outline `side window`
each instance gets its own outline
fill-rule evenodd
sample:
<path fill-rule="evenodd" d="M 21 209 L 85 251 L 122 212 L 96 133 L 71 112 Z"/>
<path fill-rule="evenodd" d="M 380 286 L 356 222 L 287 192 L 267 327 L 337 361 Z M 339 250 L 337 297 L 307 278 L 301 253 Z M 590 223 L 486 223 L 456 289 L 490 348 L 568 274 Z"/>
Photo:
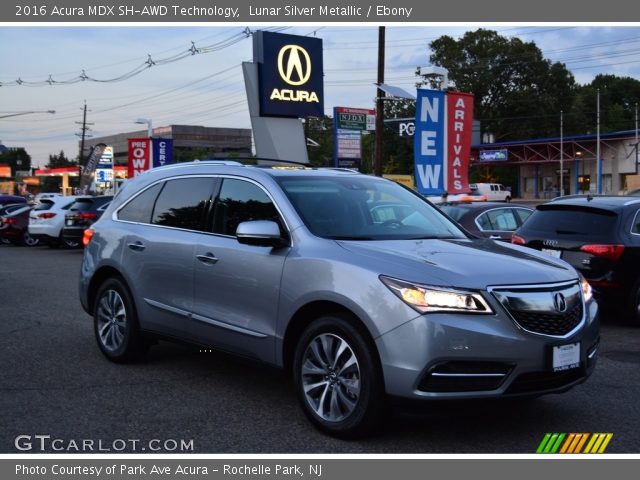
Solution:
<path fill-rule="evenodd" d="M 483 213 L 483 214 L 479 216 L 476 220 L 476 221 L 479 226 L 481 230 L 485 231 L 494 230 L 494 229 L 489 218 L 489 215 L 487 213 Z"/>
<path fill-rule="evenodd" d="M 199 178 L 183 178 L 172 180 L 166 182 L 155 203 L 151 223 L 159 225 L 191 230 L 203 230 L 203 223 L 212 194 L 214 179 L 203 177 Z"/>
<path fill-rule="evenodd" d="M 149 188 L 128 202 L 124 207 L 119 210 L 117 215 L 119 220 L 141 223 L 150 223 L 153 209 L 157 196 L 163 185 L 163 183 L 159 183 Z"/>
<path fill-rule="evenodd" d="M 520 209 L 516 209 L 517 215 L 519 216 L 521 224 L 525 222 L 533 212 L 534 211 L 526 209 L 518 208 Z"/>
<path fill-rule="evenodd" d="M 635 215 L 633 220 L 632 225 L 631 233 L 636 234 L 640 234 L 640 210 L 638 210 Z"/>
<path fill-rule="evenodd" d="M 278 214 L 277 210 L 268 195 L 258 186 L 247 181 L 227 178 L 223 180 L 219 195 L 214 208 L 213 232 L 218 234 L 234 236 L 238 225 L 242 222 L 254 220 L 269 220 L 276 221 L 283 232 L 283 226 Z"/>
<path fill-rule="evenodd" d="M 514 214 L 512 210 L 508 209 L 498 209 L 487 212 L 487 213 L 495 230 L 506 231 L 514 231 L 518 228 L 518 224 Z"/>

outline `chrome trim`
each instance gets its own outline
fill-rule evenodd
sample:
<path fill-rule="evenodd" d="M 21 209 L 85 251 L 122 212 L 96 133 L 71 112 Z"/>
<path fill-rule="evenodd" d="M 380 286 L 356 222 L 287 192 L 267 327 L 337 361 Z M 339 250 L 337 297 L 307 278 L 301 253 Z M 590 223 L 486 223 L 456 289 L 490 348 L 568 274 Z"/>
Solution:
<path fill-rule="evenodd" d="M 438 377 L 479 377 L 477 378 L 486 377 L 503 377 L 508 374 L 502 373 L 445 373 L 437 373 L 435 372 L 430 374 L 431 376 Z"/>
<path fill-rule="evenodd" d="M 266 338 L 269 336 L 262 333 L 232 325 L 200 315 L 196 314 L 174 307 L 146 298 L 143 298 L 145 302 L 153 307 L 173 313 L 187 318 L 205 323 L 238 333 L 257 338 Z"/>
<path fill-rule="evenodd" d="M 588 356 L 588 360 L 590 360 L 594 358 L 598 352 L 599 350 L 599 346 L 598 344 Z"/>
<path fill-rule="evenodd" d="M 548 338 L 566 339 L 572 336 L 582 328 L 586 324 L 587 312 L 586 304 L 579 279 L 570 281 L 550 283 L 546 284 L 512 285 L 488 286 L 487 290 L 501 307 L 519 330 L 530 334 Z M 545 290 L 564 287 L 577 286 L 578 287 L 582 304 L 582 318 L 574 328 L 565 335 L 553 335 L 545 334 L 528 330 L 518 323 L 518 322 L 509 311 L 502 303 L 493 292 L 496 290 Z"/>

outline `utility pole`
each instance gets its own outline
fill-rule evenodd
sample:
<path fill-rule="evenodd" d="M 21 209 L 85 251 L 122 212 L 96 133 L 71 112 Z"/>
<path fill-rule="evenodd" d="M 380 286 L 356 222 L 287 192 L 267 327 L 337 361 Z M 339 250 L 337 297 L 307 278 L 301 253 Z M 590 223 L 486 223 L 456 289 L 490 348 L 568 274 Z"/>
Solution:
<path fill-rule="evenodd" d="M 81 133 L 76 133 L 76 137 L 77 136 L 81 137 L 81 141 L 79 155 L 79 162 L 80 166 L 84 166 L 85 163 L 84 158 L 85 137 L 90 137 L 92 135 L 85 133 L 91 129 L 87 125 L 95 125 L 92 123 L 87 123 L 86 121 L 87 113 L 87 109 L 86 100 L 85 100 L 83 112 L 83 122 L 74 122 L 77 124 L 82 125 L 80 129 L 81 129 Z"/>
<path fill-rule="evenodd" d="M 563 112 L 561 109 L 560 116 L 560 191 L 559 195 L 564 197 L 564 187 L 563 166 L 563 158 L 564 154 L 563 143 Z"/>
<path fill-rule="evenodd" d="M 596 192 L 601 195 L 602 192 L 602 167 L 600 157 L 601 153 L 600 148 L 600 89 L 597 89 L 597 134 L 596 157 L 596 170 L 597 174 L 596 183 Z"/>
<path fill-rule="evenodd" d="M 384 100 L 385 92 L 378 87 L 376 99 L 376 127 L 375 148 L 374 175 L 378 176 L 382 176 L 383 145 L 384 121 Z M 378 60 L 377 83 L 380 84 L 384 83 L 385 45 L 385 26 L 379 27 L 378 52 Z"/>

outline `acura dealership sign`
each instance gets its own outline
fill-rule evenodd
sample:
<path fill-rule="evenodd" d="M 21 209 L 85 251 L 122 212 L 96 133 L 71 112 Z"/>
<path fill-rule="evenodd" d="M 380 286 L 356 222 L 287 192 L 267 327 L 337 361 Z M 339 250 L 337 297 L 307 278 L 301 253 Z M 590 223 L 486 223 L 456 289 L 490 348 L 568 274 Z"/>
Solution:
<path fill-rule="evenodd" d="M 260 31 L 255 35 L 258 69 L 260 108 L 260 116 L 304 117 L 311 116 L 322 116 L 324 112 L 322 43 L 322 39 Z"/>

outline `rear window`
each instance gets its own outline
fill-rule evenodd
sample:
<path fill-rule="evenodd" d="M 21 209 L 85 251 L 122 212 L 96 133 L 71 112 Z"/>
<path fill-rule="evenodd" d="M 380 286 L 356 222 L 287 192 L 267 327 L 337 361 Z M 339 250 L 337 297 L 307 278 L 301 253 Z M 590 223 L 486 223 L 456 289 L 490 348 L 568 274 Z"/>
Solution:
<path fill-rule="evenodd" d="M 463 207 L 452 205 L 444 205 L 439 207 L 441 210 L 454 220 L 459 221 L 467 213 L 468 209 Z"/>
<path fill-rule="evenodd" d="M 616 225 L 618 221 L 618 216 L 616 212 L 606 210 L 587 208 L 576 206 L 567 206 L 547 205 L 539 207 L 529 218 L 523 228 L 530 231 L 550 233 L 554 236 L 581 237 L 591 238 L 596 237 L 610 237 L 616 230 Z"/>
<path fill-rule="evenodd" d="M 42 199 L 38 205 L 34 208 L 34 211 L 41 211 L 48 210 L 53 206 L 54 202 L 46 199 Z"/>
<path fill-rule="evenodd" d="M 90 210 L 95 200 L 91 199 L 77 199 L 69 208 L 69 210 L 78 211 L 85 211 Z"/>

